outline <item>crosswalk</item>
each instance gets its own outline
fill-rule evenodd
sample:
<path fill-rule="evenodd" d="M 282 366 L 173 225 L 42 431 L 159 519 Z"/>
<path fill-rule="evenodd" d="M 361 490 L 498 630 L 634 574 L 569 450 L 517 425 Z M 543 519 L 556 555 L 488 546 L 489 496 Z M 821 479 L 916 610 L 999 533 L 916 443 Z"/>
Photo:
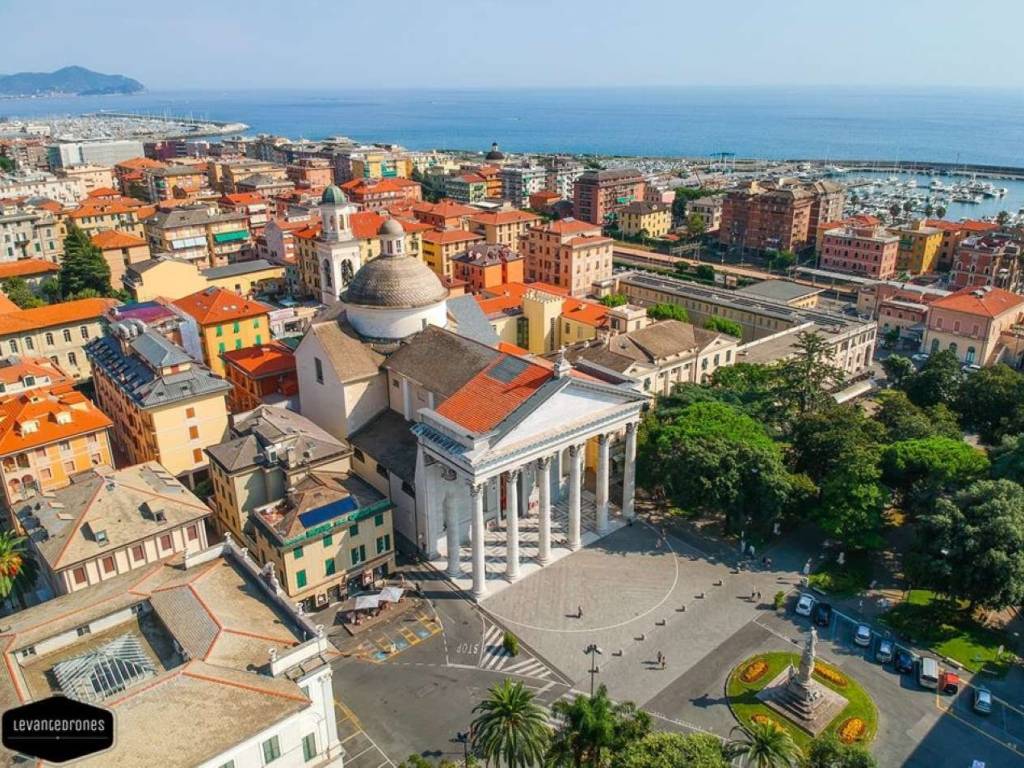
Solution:
<path fill-rule="evenodd" d="M 502 643 L 504 631 L 500 626 L 489 622 L 483 635 L 480 658 L 477 666 L 481 669 L 508 674 L 545 680 L 551 675 L 551 669 L 541 661 L 521 650 L 519 654 L 514 657 L 506 651 Z"/>

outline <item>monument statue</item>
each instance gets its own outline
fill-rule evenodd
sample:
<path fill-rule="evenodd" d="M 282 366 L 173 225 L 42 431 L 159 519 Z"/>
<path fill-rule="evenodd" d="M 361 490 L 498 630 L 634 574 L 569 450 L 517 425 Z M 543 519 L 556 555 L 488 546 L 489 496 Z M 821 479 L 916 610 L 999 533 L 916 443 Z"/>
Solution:
<path fill-rule="evenodd" d="M 816 627 L 812 626 L 808 635 L 802 655 L 799 667 L 799 680 L 805 689 L 809 687 L 814 670 L 816 657 L 817 634 Z"/>

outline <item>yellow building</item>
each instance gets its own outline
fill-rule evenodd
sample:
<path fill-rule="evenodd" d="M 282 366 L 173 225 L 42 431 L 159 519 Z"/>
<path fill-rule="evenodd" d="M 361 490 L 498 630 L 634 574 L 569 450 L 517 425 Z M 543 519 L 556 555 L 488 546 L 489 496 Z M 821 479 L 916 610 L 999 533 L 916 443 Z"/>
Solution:
<path fill-rule="evenodd" d="M 66 383 L 50 389 L 32 390 L 8 397 L 0 404 L 0 477 L 3 487 L 3 496 L 9 510 L 14 501 L 38 491 L 44 493 L 67 486 L 71 481 L 71 476 L 96 466 L 113 466 L 109 436 L 111 420 L 89 400 Z"/>
<path fill-rule="evenodd" d="M 644 236 L 653 238 L 662 237 L 670 231 L 672 223 L 671 207 L 663 203 L 644 201 L 633 201 L 618 211 L 618 219 L 619 231 L 628 236 Z"/>
<path fill-rule="evenodd" d="M 451 258 L 463 252 L 474 243 L 483 242 L 484 238 L 479 234 L 462 230 L 440 230 L 433 229 L 422 232 L 422 259 L 441 279 L 452 277 L 452 269 Z"/>
<path fill-rule="evenodd" d="M 232 291 L 214 287 L 209 287 L 175 301 L 174 305 L 192 317 L 198 325 L 204 360 L 214 374 L 224 377 L 224 363 L 219 355 L 229 349 L 241 349 L 260 344 L 271 339 L 268 316 L 271 308 L 259 302 L 245 299 Z"/>
<path fill-rule="evenodd" d="M 943 231 L 939 228 L 927 226 L 922 219 L 901 228 L 894 228 L 890 230 L 899 237 L 897 260 L 897 271 L 913 274 L 926 274 L 935 270 L 943 239 Z"/>
<path fill-rule="evenodd" d="M 258 259 L 202 270 L 200 274 L 209 287 L 223 289 L 247 297 L 262 293 L 280 293 L 284 291 L 285 267 L 271 263 L 263 259 Z"/>
<path fill-rule="evenodd" d="M 232 386 L 195 361 L 180 348 L 152 329 L 139 332 L 136 326 L 127 323 L 114 325 L 112 334 L 92 341 L 86 349 L 92 367 L 96 403 L 113 422 L 114 449 L 119 453 L 119 464 L 135 464 L 156 460 L 178 478 L 187 478 L 190 485 L 205 477 L 208 461 L 203 449 L 222 442 L 228 426 L 226 398 Z"/>
<path fill-rule="evenodd" d="M 228 440 L 208 449 L 217 530 L 245 543 L 260 563 L 274 562 L 278 578 L 292 599 L 303 601 L 310 610 L 346 597 L 350 587 L 362 588 L 367 571 L 373 579 L 394 568 L 394 543 L 390 500 L 350 472 L 351 447 L 323 431 L 309 419 L 285 409 L 261 405 L 257 410 L 235 417 Z"/>
<path fill-rule="evenodd" d="M 113 190 L 115 184 L 114 169 L 108 166 L 86 163 L 62 166 L 58 172 L 58 176 L 70 179 L 81 179 L 84 190 L 88 195 L 98 189 Z"/>
<path fill-rule="evenodd" d="M 501 341 L 515 346 L 537 355 L 549 353 L 567 345 L 597 338 L 598 330 L 607 326 L 608 308 L 599 303 L 566 296 L 563 289 L 544 283 L 509 283 L 484 291 L 477 295 L 478 304 Z"/>
<path fill-rule="evenodd" d="M 91 374 L 84 350 L 89 341 L 102 335 L 105 325 L 104 312 L 120 303 L 113 299 L 91 298 L 77 300 L 25 310 L 0 313 L 0 352 L 4 355 L 28 354 L 46 357 L 58 365 L 77 382 L 85 381 Z"/>
<path fill-rule="evenodd" d="M 101 250 L 102 254 L 110 269 L 110 287 L 120 290 L 127 267 L 148 260 L 150 256 L 149 246 L 146 240 L 133 235 L 115 230 L 103 230 L 92 235 L 90 239 L 92 244 Z"/>
<path fill-rule="evenodd" d="M 504 245 L 519 252 L 521 236 L 525 234 L 529 227 L 540 221 L 540 217 L 535 214 L 513 209 L 503 211 L 485 212 L 472 215 L 469 219 L 469 226 L 471 230 L 483 236 L 486 243 Z"/>
<path fill-rule="evenodd" d="M 67 221 L 89 235 L 104 230 L 114 229 L 141 238 L 146 236 L 144 222 L 155 213 L 154 207 L 136 199 L 122 196 L 111 190 L 97 190 L 76 208 L 66 214 Z"/>
<path fill-rule="evenodd" d="M 202 276 L 194 263 L 173 259 L 152 259 L 127 266 L 122 280 L 123 288 L 131 294 L 135 302 L 149 301 L 162 297 L 173 301 L 202 290 L 208 286 L 206 279 Z"/>
<path fill-rule="evenodd" d="M 408 178 L 412 176 L 413 164 L 412 159 L 383 150 L 353 154 L 350 159 L 351 177 L 378 180 L 384 178 Z"/>

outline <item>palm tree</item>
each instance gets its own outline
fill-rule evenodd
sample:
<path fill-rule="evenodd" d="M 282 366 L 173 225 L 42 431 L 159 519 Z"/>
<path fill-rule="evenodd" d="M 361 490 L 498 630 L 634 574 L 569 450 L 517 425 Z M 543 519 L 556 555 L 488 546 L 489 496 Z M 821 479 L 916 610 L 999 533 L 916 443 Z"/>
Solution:
<path fill-rule="evenodd" d="M 947 210 L 945 206 L 940 204 L 940 205 L 936 206 L 936 216 L 941 219 L 945 216 Z"/>
<path fill-rule="evenodd" d="M 554 734 L 548 754 L 548 765 L 554 768 L 605 768 L 616 751 L 629 743 L 642 738 L 651 730 L 650 716 L 631 703 L 615 703 L 610 700 L 605 686 L 601 685 L 592 697 L 578 696 L 571 702 L 560 700 L 553 705 L 552 711 L 563 723 Z"/>
<path fill-rule="evenodd" d="M 800 751 L 788 732 L 771 722 L 751 723 L 748 728 L 735 727 L 733 731 L 739 730 L 741 735 L 728 743 L 726 749 L 730 759 L 741 758 L 741 765 L 756 768 L 792 768 L 798 764 Z"/>
<path fill-rule="evenodd" d="M 534 701 L 534 694 L 526 689 L 521 682 L 506 679 L 500 684 L 496 684 L 490 689 L 489 696 L 472 711 L 481 713 L 472 721 L 473 745 L 489 763 L 492 759 L 497 767 L 503 765 L 509 768 L 528 768 L 542 763 L 550 736 L 544 709 Z"/>
<path fill-rule="evenodd" d="M 5 598 L 11 593 L 16 581 L 24 573 L 26 561 L 25 546 L 26 538 L 17 536 L 11 531 L 1 531 L 0 536 L 0 598 Z"/>

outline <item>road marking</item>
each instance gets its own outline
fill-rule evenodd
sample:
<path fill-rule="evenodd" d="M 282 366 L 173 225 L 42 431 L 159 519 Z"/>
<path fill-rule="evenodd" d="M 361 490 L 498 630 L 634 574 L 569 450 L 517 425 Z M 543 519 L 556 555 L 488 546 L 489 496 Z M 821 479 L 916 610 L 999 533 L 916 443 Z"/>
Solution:
<path fill-rule="evenodd" d="M 948 715 L 956 719 L 990 740 L 1015 754 L 1019 755 L 1021 751 L 1015 742 L 1005 742 L 984 730 L 958 714 L 953 707 L 945 708 L 940 705 L 936 701 L 936 708 L 943 714 Z"/>
<path fill-rule="evenodd" d="M 354 760 L 367 752 L 371 749 L 376 749 L 384 762 L 378 764 L 377 768 L 382 768 L 382 766 L 389 766 L 392 768 L 396 768 L 396 765 L 363 728 L 358 718 L 353 711 L 339 700 L 335 698 L 334 703 L 344 716 L 341 720 L 350 720 L 358 729 L 341 742 L 343 744 L 350 739 L 362 733 L 372 746 L 367 748 L 353 757 L 346 755 L 346 760 Z"/>
<path fill-rule="evenodd" d="M 661 720 L 672 723 L 684 728 L 695 731 L 712 735 L 724 741 L 723 737 L 707 729 L 692 723 L 672 718 L 659 713 L 648 710 L 648 714 Z"/>

